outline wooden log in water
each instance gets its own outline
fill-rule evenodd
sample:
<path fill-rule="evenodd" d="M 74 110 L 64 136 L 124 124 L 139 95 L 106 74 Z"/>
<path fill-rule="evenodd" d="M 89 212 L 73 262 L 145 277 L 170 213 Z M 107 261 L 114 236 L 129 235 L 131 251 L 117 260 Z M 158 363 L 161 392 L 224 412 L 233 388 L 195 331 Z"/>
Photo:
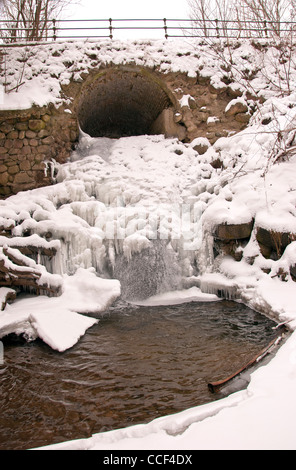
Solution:
<path fill-rule="evenodd" d="M 226 378 L 219 381 L 212 382 L 208 383 L 208 388 L 213 394 L 218 392 L 231 381 L 243 372 L 248 369 L 253 365 L 261 360 L 265 355 L 269 353 L 271 349 L 281 341 L 283 337 L 283 333 L 281 333 L 269 343 L 267 347 L 262 350 L 252 359 L 246 364 L 238 370 L 233 374 Z M 283 324 L 280 329 L 286 329 Z"/>

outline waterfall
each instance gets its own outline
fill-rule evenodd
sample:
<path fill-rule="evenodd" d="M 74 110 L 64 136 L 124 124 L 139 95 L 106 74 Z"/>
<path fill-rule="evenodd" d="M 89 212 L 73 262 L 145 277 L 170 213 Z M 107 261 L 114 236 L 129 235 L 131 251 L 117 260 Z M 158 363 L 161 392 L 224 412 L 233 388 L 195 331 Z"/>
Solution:
<path fill-rule="evenodd" d="M 154 240 L 150 242 L 149 246 L 137 253 L 133 253 L 133 256 L 129 259 L 123 254 L 117 255 L 114 266 L 113 277 L 121 282 L 122 296 L 123 300 L 142 300 L 154 295 L 167 291 L 179 289 L 182 281 L 181 270 L 178 263 L 176 254 L 167 244 L 164 240 Z"/>

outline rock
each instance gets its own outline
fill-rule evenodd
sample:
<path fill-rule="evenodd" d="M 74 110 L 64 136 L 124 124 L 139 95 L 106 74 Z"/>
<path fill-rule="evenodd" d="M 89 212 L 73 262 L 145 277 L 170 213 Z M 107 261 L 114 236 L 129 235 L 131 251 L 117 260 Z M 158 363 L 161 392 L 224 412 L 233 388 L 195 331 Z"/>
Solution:
<path fill-rule="evenodd" d="M 253 220 L 247 223 L 235 224 L 222 224 L 217 226 L 214 232 L 214 238 L 221 240 L 228 240 L 228 241 L 232 240 L 247 239 L 250 237 L 253 227 Z"/>
<path fill-rule="evenodd" d="M 292 265 L 294 266 L 290 266 L 290 274 L 293 281 L 296 282 L 296 265 Z"/>
<path fill-rule="evenodd" d="M 12 131 L 13 130 L 13 126 L 9 123 L 5 122 L 3 122 L 0 127 L 0 131 L 4 133 L 5 134 L 6 134 Z"/>
<path fill-rule="evenodd" d="M 0 174 L 0 186 L 4 186 L 8 183 L 9 177 L 8 173 L 6 172 Z"/>
<path fill-rule="evenodd" d="M 246 124 L 249 122 L 251 115 L 245 112 L 243 113 L 240 112 L 235 115 L 235 119 L 236 121 L 241 123 Z"/>
<path fill-rule="evenodd" d="M 36 137 L 37 136 L 36 132 L 31 131 L 33 130 L 29 130 L 25 132 L 27 133 L 25 134 L 27 138 L 31 139 Z"/>
<path fill-rule="evenodd" d="M 221 240 L 215 239 L 214 247 L 214 251 L 217 255 L 221 254 L 224 256 L 229 256 L 233 257 L 236 261 L 240 261 L 242 259 L 243 253 L 243 246 L 242 246 L 240 241 L 236 239 L 237 240 Z"/>
<path fill-rule="evenodd" d="M 195 151 L 201 155 L 203 155 L 208 149 L 211 145 L 208 139 L 204 138 L 197 138 L 192 141 L 191 145 Z"/>
<path fill-rule="evenodd" d="M 272 252 L 272 248 L 265 245 L 259 242 L 258 243 L 260 250 L 261 253 L 266 259 L 270 259 Z"/>
<path fill-rule="evenodd" d="M 257 227 L 256 234 L 256 238 L 259 244 L 261 251 L 262 255 L 268 259 L 271 255 L 273 251 L 276 256 L 278 260 L 281 257 L 285 249 L 290 243 L 296 239 L 296 234 L 282 232 L 278 232 L 270 230 L 270 231 L 266 229 L 261 227 Z"/>
<path fill-rule="evenodd" d="M 153 124 L 151 130 L 151 134 L 156 133 L 154 134 L 162 133 L 167 137 L 165 138 L 172 137 L 177 137 L 181 142 L 185 138 L 186 132 L 184 127 L 174 121 L 174 113 L 171 108 L 167 108 L 162 111 Z"/>
<path fill-rule="evenodd" d="M 8 153 L 8 149 L 5 147 L 0 147 L 0 155 Z"/>
<path fill-rule="evenodd" d="M 4 310 L 7 304 L 8 303 L 14 301 L 16 298 L 16 291 L 10 288 L 2 287 L 0 287 L 0 310 Z"/>
<path fill-rule="evenodd" d="M 36 132 L 37 130 L 37 132 L 45 128 L 45 122 L 43 120 L 37 119 L 31 119 L 33 120 L 29 120 L 29 129 Z"/>
<path fill-rule="evenodd" d="M 209 92 L 212 94 L 219 94 L 225 92 L 227 89 L 227 85 L 221 81 L 219 82 L 211 82 L 209 85 Z"/>
<path fill-rule="evenodd" d="M 223 161 L 220 160 L 220 158 L 216 158 L 216 159 L 211 162 L 210 161 L 211 166 L 215 169 L 223 168 Z"/>
<path fill-rule="evenodd" d="M 14 181 L 15 184 L 27 184 L 32 183 L 34 182 L 32 178 L 26 173 L 24 172 L 20 172 L 15 176 Z"/>
<path fill-rule="evenodd" d="M 243 94 L 243 92 L 241 86 L 235 83 L 234 84 L 230 84 L 227 89 L 227 93 L 228 93 L 230 97 L 235 98 L 241 97 Z"/>
<path fill-rule="evenodd" d="M 236 114 L 243 113 L 247 113 L 248 111 L 248 107 L 246 102 L 245 101 L 238 98 L 231 101 L 227 106 L 225 110 L 225 116 L 228 117 L 235 116 Z"/>
<path fill-rule="evenodd" d="M 20 163 L 20 170 L 25 171 L 27 171 L 31 169 L 31 163 L 27 160 L 22 160 Z"/>
<path fill-rule="evenodd" d="M 19 166 L 17 165 L 13 165 L 9 167 L 8 168 L 8 173 L 11 175 L 13 175 L 19 172 Z"/>
<path fill-rule="evenodd" d="M 15 128 L 20 131 L 24 131 L 28 130 L 28 123 L 26 122 L 19 122 L 15 124 Z"/>
<path fill-rule="evenodd" d="M 18 139 L 19 134 L 17 130 L 12 130 L 14 131 L 9 132 L 6 137 L 8 139 Z"/>

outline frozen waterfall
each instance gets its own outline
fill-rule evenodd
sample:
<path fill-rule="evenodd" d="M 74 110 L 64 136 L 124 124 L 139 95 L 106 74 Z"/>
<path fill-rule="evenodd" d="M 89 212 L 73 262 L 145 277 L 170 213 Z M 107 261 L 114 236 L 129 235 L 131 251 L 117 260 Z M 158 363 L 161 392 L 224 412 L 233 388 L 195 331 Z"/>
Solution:
<path fill-rule="evenodd" d="M 202 215 L 205 205 L 196 188 L 196 183 L 213 170 L 210 164 L 199 165 L 197 159 L 198 155 L 190 144 L 184 144 L 175 139 L 166 139 L 161 135 L 129 137 L 120 139 L 94 138 L 82 133 L 79 144 L 68 163 L 58 166 L 56 184 L 28 192 L 25 199 L 19 194 L 11 197 L 5 206 L 6 216 L 15 221 L 10 242 L 26 244 L 32 236 L 44 247 L 56 246 L 56 256 L 45 256 L 42 251 L 35 260 L 45 266 L 49 274 L 74 275 L 79 268 L 94 269 L 98 276 L 108 279 L 113 278 L 120 280 L 122 297 L 126 299 L 142 299 L 161 292 L 179 289 L 189 280 L 196 277 L 201 269 L 206 269 L 210 257 L 200 255 L 205 253 L 202 226 Z"/>

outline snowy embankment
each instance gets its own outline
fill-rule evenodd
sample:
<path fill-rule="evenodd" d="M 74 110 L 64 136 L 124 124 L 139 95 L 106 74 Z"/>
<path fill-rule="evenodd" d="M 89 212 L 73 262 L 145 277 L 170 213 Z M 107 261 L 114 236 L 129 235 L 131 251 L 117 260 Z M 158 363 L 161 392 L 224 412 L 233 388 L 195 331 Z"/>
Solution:
<path fill-rule="evenodd" d="M 86 313 L 99 312 L 105 310 L 120 294 L 120 283 L 116 280 L 109 280 L 99 279 L 92 270 L 78 269 L 73 276 L 64 275 L 63 280 L 63 292 L 61 296 L 53 298 L 45 296 L 25 298 L 17 301 L 12 305 L 8 305 L 0 317 L 0 325 L 1 337 L 11 333 L 21 334 L 31 341 L 39 337 L 52 348 L 61 352 L 75 345 L 86 330 L 95 324 L 98 320 L 88 317 Z"/>
<path fill-rule="evenodd" d="M 167 277 L 160 296 L 147 301 L 156 304 L 182 301 L 217 300 L 216 291 L 236 292 L 237 297 L 252 307 L 271 315 L 280 322 L 287 322 L 293 332 L 269 364 L 253 372 L 248 388 L 221 400 L 143 425 L 96 435 L 89 439 L 62 444 L 51 448 L 78 449 L 288 449 L 295 448 L 296 414 L 295 400 L 296 384 L 296 318 L 295 297 L 296 287 L 289 270 L 296 264 L 296 241 L 292 241 L 278 260 L 267 259 L 262 254 L 255 236 L 256 227 L 296 234 L 296 157 L 293 152 L 296 115 L 295 68 L 290 70 L 289 95 L 274 85 L 278 76 L 272 66 L 263 75 L 262 56 L 246 42 L 232 51 L 232 60 L 236 65 L 237 81 L 232 85 L 247 90 L 241 71 L 247 68 L 254 76 L 250 86 L 266 99 L 252 118 L 248 127 L 239 134 L 220 139 L 201 156 L 194 149 L 194 143 L 186 144 L 159 136 L 146 136 L 96 141 L 84 134 L 71 162 L 58 168 L 57 185 L 16 195 L 0 202 L 1 216 L 12 228 L 13 238 L 5 240 L 3 249 L 29 232 L 44 240 L 44 235 L 50 233 L 51 241 L 61 243 L 57 254 L 52 260 L 36 259 L 36 267 L 42 261 L 49 272 L 58 277 L 62 287 L 62 295 L 55 298 L 44 297 L 17 300 L 0 314 L 0 335 L 13 331 L 22 332 L 33 338 L 39 336 L 56 349 L 63 350 L 73 345 L 96 320 L 83 315 L 89 312 L 101 312 L 121 294 L 121 284 L 109 274 L 116 271 L 118 259 L 124 259 L 126 266 L 139 255 L 150 247 L 157 237 L 164 240 L 179 268 L 179 287 L 170 293 L 170 264 L 163 269 Z M 112 47 L 103 42 L 99 45 L 102 61 L 119 63 L 131 61 L 148 66 L 160 65 L 161 71 L 180 70 L 194 77 L 198 70 L 217 84 L 223 75 L 219 62 L 205 46 L 196 49 L 188 43 L 154 42 L 143 51 L 141 43 L 114 43 Z M 17 94 L 9 96 L 5 102 L 6 107 L 22 100 L 26 105 L 35 83 L 39 105 L 49 99 L 49 88 L 59 104 L 59 85 L 56 76 L 67 82 L 72 74 L 62 63 L 60 55 L 50 59 L 43 48 L 37 55 L 30 55 L 27 81 Z M 212 258 L 213 230 L 220 223 L 238 224 L 254 220 L 254 228 L 249 243 L 243 247 L 240 262 L 228 256 Z M 97 47 L 91 43 L 71 44 L 67 53 L 82 73 L 87 67 L 84 51 Z M 271 65 L 278 52 L 270 49 Z M 218 160 L 224 163 L 217 169 L 211 164 Z M 285 273 L 285 281 L 281 280 L 279 273 Z M 15 62 L 16 70 L 20 70 L 20 63 Z M 52 50 L 62 45 L 51 45 Z"/>

